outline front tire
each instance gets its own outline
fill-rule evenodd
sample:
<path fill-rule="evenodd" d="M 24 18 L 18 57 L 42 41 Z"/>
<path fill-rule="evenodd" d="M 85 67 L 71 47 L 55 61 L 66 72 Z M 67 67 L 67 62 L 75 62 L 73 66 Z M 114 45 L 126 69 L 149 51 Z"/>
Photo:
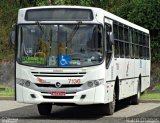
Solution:
<path fill-rule="evenodd" d="M 104 105 L 104 111 L 105 115 L 113 115 L 114 111 L 115 112 L 116 101 L 116 97 L 115 90 L 113 96 L 113 101 L 109 103 L 105 104 Z"/>
<path fill-rule="evenodd" d="M 38 109 L 40 115 L 50 115 L 52 108 L 52 103 L 42 103 L 37 105 Z"/>

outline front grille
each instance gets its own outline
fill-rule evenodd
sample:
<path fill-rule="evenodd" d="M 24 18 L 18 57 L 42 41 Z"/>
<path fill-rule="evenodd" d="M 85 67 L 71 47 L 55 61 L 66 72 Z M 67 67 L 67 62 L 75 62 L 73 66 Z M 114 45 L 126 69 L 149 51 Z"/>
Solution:
<path fill-rule="evenodd" d="M 85 72 L 66 72 L 60 73 L 46 72 L 30 72 L 36 77 L 82 77 L 87 73 Z"/>
<path fill-rule="evenodd" d="M 83 84 L 61 84 L 63 85 L 59 88 L 68 88 L 79 87 Z M 56 87 L 55 84 L 41 84 L 37 83 L 35 84 L 39 87 Z"/>
<path fill-rule="evenodd" d="M 76 94 L 76 92 L 66 92 L 66 94 Z M 50 94 L 50 92 L 40 92 L 43 94 Z"/>
<path fill-rule="evenodd" d="M 73 96 L 43 96 L 43 98 L 50 99 L 73 99 L 75 97 Z"/>

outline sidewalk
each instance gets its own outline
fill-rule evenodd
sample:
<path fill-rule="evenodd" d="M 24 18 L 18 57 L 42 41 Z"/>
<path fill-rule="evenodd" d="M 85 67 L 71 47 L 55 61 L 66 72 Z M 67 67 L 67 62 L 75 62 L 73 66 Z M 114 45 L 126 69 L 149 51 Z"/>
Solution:
<path fill-rule="evenodd" d="M 8 100 L 0 100 L 0 112 L 1 112 L 13 109 L 20 108 L 22 107 L 31 105 L 31 104 L 17 103 L 19 102 Z"/>
<path fill-rule="evenodd" d="M 0 96 L 0 101 L 3 100 L 15 100 L 15 97 L 5 96 Z"/>

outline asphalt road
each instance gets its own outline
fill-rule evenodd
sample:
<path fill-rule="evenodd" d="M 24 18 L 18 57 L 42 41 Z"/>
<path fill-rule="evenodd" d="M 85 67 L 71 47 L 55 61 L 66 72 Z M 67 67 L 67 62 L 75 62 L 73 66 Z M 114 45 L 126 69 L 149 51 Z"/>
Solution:
<path fill-rule="evenodd" d="M 31 105 L 18 103 L 14 101 L 0 101 L 0 122 L 5 123 L 58 123 L 75 123 L 73 122 L 79 123 L 83 123 L 81 122 L 88 123 L 122 123 L 126 122 L 130 123 L 135 122 L 139 122 L 160 123 L 160 103 L 141 103 L 138 105 L 130 105 L 124 101 L 119 102 L 115 113 L 111 116 L 105 116 L 101 114 L 101 110 L 94 106 L 85 106 L 81 107 L 75 106 L 67 106 L 63 107 L 59 106 L 53 106 L 52 110 L 52 114 L 49 116 L 40 116 L 37 110 L 37 109 L 36 105 Z"/>

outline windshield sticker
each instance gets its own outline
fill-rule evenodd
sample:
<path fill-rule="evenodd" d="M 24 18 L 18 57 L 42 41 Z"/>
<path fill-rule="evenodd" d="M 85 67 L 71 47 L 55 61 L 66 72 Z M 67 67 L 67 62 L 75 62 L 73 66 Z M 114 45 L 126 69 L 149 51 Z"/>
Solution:
<path fill-rule="evenodd" d="M 57 60 L 55 56 L 51 56 L 50 58 L 49 56 L 49 66 L 53 66 L 57 65 Z"/>
<path fill-rule="evenodd" d="M 89 62 L 91 62 L 93 60 L 89 58 L 89 59 L 86 60 Z"/>
<path fill-rule="evenodd" d="M 35 30 L 33 29 L 31 29 L 31 33 L 35 33 Z"/>
<path fill-rule="evenodd" d="M 31 48 L 26 48 L 27 55 L 28 53 L 29 55 L 33 53 L 33 49 Z"/>
<path fill-rule="evenodd" d="M 46 64 L 46 59 L 41 57 L 33 57 L 26 56 L 22 57 L 22 63 L 25 64 Z"/>
<path fill-rule="evenodd" d="M 59 56 L 59 65 L 62 66 L 70 66 L 70 59 L 71 59 L 69 55 L 63 55 Z"/>
<path fill-rule="evenodd" d="M 75 65 L 81 65 L 80 60 L 71 59 L 73 60 L 70 61 L 70 64 Z"/>

